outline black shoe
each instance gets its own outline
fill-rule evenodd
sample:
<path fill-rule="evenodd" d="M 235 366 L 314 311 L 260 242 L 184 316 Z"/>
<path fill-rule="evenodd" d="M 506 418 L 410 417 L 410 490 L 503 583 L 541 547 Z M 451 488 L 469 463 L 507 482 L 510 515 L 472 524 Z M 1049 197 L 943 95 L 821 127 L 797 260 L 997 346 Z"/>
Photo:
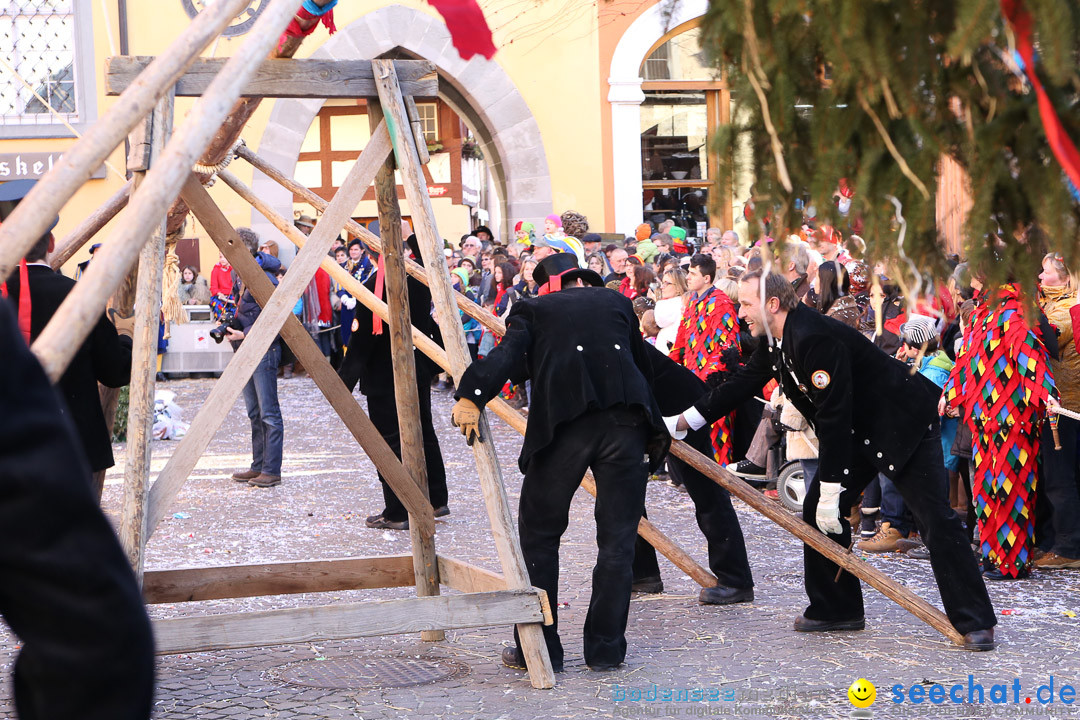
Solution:
<path fill-rule="evenodd" d="M 854 631 L 862 631 L 865 627 L 865 619 L 862 617 L 846 620 L 815 620 L 800 616 L 794 621 L 794 630 L 800 632 Z"/>
<path fill-rule="evenodd" d="M 864 513 L 861 518 L 860 523 L 860 534 L 863 539 L 871 539 L 877 532 L 877 526 L 878 512 L 872 513 Z"/>
<path fill-rule="evenodd" d="M 752 602 L 754 598 L 753 588 L 733 588 L 721 585 L 703 588 L 699 593 L 699 602 L 703 604 L 714 605 L 723 605 L 747 602 Z"/>
<path fill-rule="evenodd" d="M 598 663 L 588 664 L 589 669 L 594 672 L 603 672 L 612 671 L 618 668 L 623 663 L 619 662 L 614 663 Z"/>
<path fill-rule="evenodd" d="M 527 671 L 527 666 L 522 653 L 518 647 L 504 647 L 501 653 L 501 660 L 504 666 L 518 670 Z M 552 666 L 553 672 L 563 672 L 563 665 L 552 662 Z"/>
<path fill-rule="evenodd" d="M 905 553 L 906 556 L 913 559 L 922 560 L 930 560 L 930 552 L 924 544 L 912 548 Z"/>
<path fill-rule="evenodd" d="M 446 505 L 445 505 L 434 508 L 434 517 L 444 517 L 450 515 L 450 511 Z"/>
<path fill-rule="evenodd" d="M 974 651 L 992 651 L 996 646 L 994 639 L 994 628 L 987 629 L 974 631 L 968 633 L 963 636 L 965 650 Z"/>
<path fill-rule="evenodd" d="M 727 470 L 740 477 L 762 479 L 766 478 L 766 469 L 748 460 L 744 459 L 736 463 L 726 465 Z"/>
<path fill-rule="evenodd" d="M 983 579 L 993 581 L 1008 581 L 1028 579 L 1030 571 L 1026 569 L 1020 571 L 1015 577 L 1004 573 L 999 569 L 995 567 L 990 567 L 982 571 Z"/>
<path fill-rule="evenodd" d="M 631 587 L 631 592 L 638 592 L 654 594 L 663 593 L 663 586 L 662 579 L 658 576 L 653 576 L 634 580 Z"/>
<path fill-rule="evenodd" d="M 409 529 L 409 523 L 407 519 L 403 521 L 393 521 L 387 520 L 383 515 L 377 515 L 366 518 L 365 523 L 367 527 L 375 529 L 384 529 L 405 530 Z"/>

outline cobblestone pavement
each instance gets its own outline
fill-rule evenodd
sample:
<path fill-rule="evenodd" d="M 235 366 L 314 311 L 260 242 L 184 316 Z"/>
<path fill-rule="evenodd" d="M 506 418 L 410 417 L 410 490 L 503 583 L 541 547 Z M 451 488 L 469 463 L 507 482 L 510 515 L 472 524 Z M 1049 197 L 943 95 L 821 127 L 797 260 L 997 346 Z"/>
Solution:
<path fill-rule="evenodd" d="M 859 633 L 809 635 L 792 632 L 791 621 L 804 609 L 800 545 L 769 521 L 737 502 L 755 576 L 756 601 L 724 609 L 697 604 L 697 585 L 662 560 L 665 594 L 635 596 L 631 605 L 628 662 L 616 672 L 591 673 L 581 659 L 581 633 L 595 552 L 592 498 L 578 492 L 563 545 L 560 616 L 568 663 L 554 690 L 532 690 L 524 674 L 500 666 L 497 654 L 511 639 L 509 627 L 448 632 L 445 643 L 423 643 L 414 635 L 159 657 L 155 718 L 398 718 L 551 718 L 709 714 L 780 718 L 849 717 L 852 710 L 845 689 L 862 676 L 878 686 L 874 717 L 1009 717 L 1045 713 L 1034 697 L 1035 689 L 1054 675 L 1056 684 L 1080 682 L 1080 571 L 1037 572 L 1030 581 L 991 585 L 1003 646 L 991 654 L 959 651 L 935 631 L 874 591 L 867 590 L 867 630 Z M 302 377 L 279 382 L 286 429 L 284 483 L 268 491 L 234 483 L 228 475 L 250 462 L 247 418 L 239 401 L 148 545 L 147 569 L 408 553 L 408 533 L 366 529 L 362 518 L 381 510 L 381 496 L 372 467 L 309 379 Z M 432 400 L 449 475 L 452 515 L 438 522 L 438 552 L 498 571 L 471 453 L 449 422 L 450 394 L 436 391 Z M 153 606 L 154 618 L 406 597 L 411 589 L 396 589 L 269 597 Z M 707 554 L 687 495 L 654 481 L 648 491 L 650 519 L 703 563 Z M 890 687 L 923 683 L 964 684 L 966 698 L 969 674 L 987 690 L 985 706 L 894 705 Z M 935 604 L 939 601 L 928 563 L 892 556 L 869 561 Z M 515 508 L 521 479 L 515 464 L 521 438 L 495 418 L 495 432 L 505 480 Z M 417 658 L 438 661 L 425 667 L 452 671 L 447 679 L 411 687 L 390 687 L 394 667 L 421 671 Z M 190 420 L 210 390 L 211 380 L 169 381 Z M 114 520 L 120 504 L 124 448 L 117 447 L 118 464 L 109 474 L 103 503 Z M 720 697 L 714 702 L 650 701 L 652 691 L 701 689 Z M 1020 705 L 990 705 L 992 684 L 1021 681 Z M 339 689 L 313 687 L 328 670 L 347 660 L 352 670 Z M 9 675 L 17 641 L 4 630 L 1 660 Z M 161 468 L 177 443 L 154 442 L 154 470 Z M 13 716 L 9 681 L 0 695 L 0 716 Z M 1073 709 L 1058 702 L 1051 706 L 1060 717 Z"/>

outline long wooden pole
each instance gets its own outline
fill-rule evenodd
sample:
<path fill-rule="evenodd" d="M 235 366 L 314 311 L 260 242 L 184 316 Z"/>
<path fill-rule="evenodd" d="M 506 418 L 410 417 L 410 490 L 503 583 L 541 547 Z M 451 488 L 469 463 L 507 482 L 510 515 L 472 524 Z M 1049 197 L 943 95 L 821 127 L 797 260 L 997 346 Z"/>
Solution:
<path fill-rule="evenodd" d="M 397 162 L 427 269 L 433 298 L 453 376 L 457 381 L 471 361 L 451 286 L 443 245 L 431 207 L 398 81 L 392 60 L 373 60 L 373 66 L 380 103 L 385 114 Z M 490 431 L 483 413 L 480 421 L 482 439 L 472 444 L 478 475 L 503 573 L 511 590 L 531 587 Z M 521 646 L 533 687 L 545 688 L 554 686 L 554 677 L 547 648 L 539 625 L 526 623 L 517 625 Z"/>
<path fill-rule="evenodd" d="M 154 423 L 154 398 L 157 350 L 164 269 L 166 219 L 163 215 L 151 241 L 145 245 L 140 253 L 135 308 L 137 312 L 134 333 L 127 430 L 127 445 L 119 537 L 141 586 L 144 567 L 144 551 L 146 538 L 145 511 L 150 471 L 152 428 Z M 170 91 L 160 100 L 152 114 L 149 162 L 150 167 L 156 162 L 171 132 L 174 109 L 174 97 Z M 137 173 L 135 183 L 140 184 L 145 178 L 145 173 Z"/>
<path fill-rule="evenodd" d="M 44 329 L 32 348 L 52 381 L 57 381 L 99 318 L 104 303 L 136 259 L 140 250 L 152 233 L 159 219 L 168 209 L 184 184 L 194 162 L 210 140 L 260 61 L 277 40 L 299 5 L 298 0 L 272 0 L 251 31 L 205 94 L 190 111 L 184 124 L 169 141 L 159 161 L 147 174 L 146 180 L 133 194 L 124 222 L 99 251 L 103 256 L 96 259 Z M 215 11 L 227 4 L 223 2 L 212 6 Z M 6 222 L 0 232 L 7 228 Z"/>
<path fill-rule="evenodd" d="M 639 534 L 674 564 L 702 586 L 708 587 L 716 585 L 716 578 L 700 565 L 686 552 L 646 519 L 642 518 L 639 527 Z M 278 213 L 264 200 L 229 171 L 225 170 L 217 174 L 220 179 L 267 219 L 292 242 L 299 248 L 303 247 L 308 238 L 296 229 L 292 221 Z M 333 260 L 327 258 L 321 265 L 335 281 L 366 307 L 385 321 L 388 319 L 386 304 L 378 298 Z M 447 372 L 451 372 L 451 364 L 444 349 L 414 327 L 412 337 L 415 346 Z M 525 418 L 504 401 L 496 398 L 486 406 L 521 434 L 525 433 Z M 582 486 L 595 497 L 595 487 L 591 480 L 591 474 L 587 474 Z M 427 275 L 423 268 L 417 265 L 421 275 L 416 279 L 427 284 Z M 497 328 L 503 328 L 500 320 Z"/>
<path fill-rule="evenodd" d="M 103 204 L 77 226 L 57 244 L 57 249 L 49 255 L 48 261 L 53 270 L 58 270 L 80 250 L 91 239 L 117 215 L 126 207 L 134 184 L 132 179 L 123 185 Z"/>
<path fill-rule="evenodd" d="M 670 453 L 693 466 L 715 482 L 796 537 L 814 548 L 958 644 L 963 645 L 962 635 L 953 628 L 944 614 L 890 578 L 805 523 L 786 512 L 737 477 L 710 461 L 684 442 L 672 441 Z M 289 178 L 247 148 L 241 148 L 238 155 L 268 176 L 318 208 L 325 201 L 308 189 Z M 643 518 L 644 526 L 656 532 L 657 536 L 641 535 L 670 560 L 703 586 L 715 585 L 715 577 L 688 558 L 676 560 L 677 554 L 664 547 L 667 538 Z M 505 323 L 457 293 L 457 305 L 467 314 L 500 336 L 505 334 Z M 409 274 L 431 287 L 428 271 L 418 266 L 406 266 Z M 508 412 L 499 412 L 497 400 L 487 406 L 514 427 L 513 416 L 521 416 L 507 406 Z M 346 228 L 358 236 L 368 231 L 356 223 Z M 414 333 L 414 341 L 421 350 L 438 361 L 425 347 L 422 340 Z M 251 200 L 253 196 L 249 190 L 246 199 Z M 367 236 L 364 243 L 374 244 Z M 265 215 L 267 210 L 259 209 Z"/>
<path fill-rule="evenodd" d="M 73 145 L 67 150 L 49 173 L 43 177 L 0 227 L 0 278 L 6 278 L 28 249 L 44 232 L 50 222 L 135 126 L 152 110 L 157 101 L 186 71 L 197 57 L 248 4 L 248 0 L 220 0 L 202 11 L 169 47 L 150 64 L 135 83 L 126 90 L 100 119 Z M 88 310 L 100 314 L 105 297 Z M 76 349 L 81 345 L 82 338 L 70 344 Z M 293 10 L 301 4 L 296 0 Z"/>
<path fill-rule="evenodd" d="M 307 331 L 295 316 L 289 316 L 281 330 L 281 335 L 350 432 L 422 528 L 426 523 L 430 531 L 434 533 L 434 520 L 430 505 L 354 397 L 345 386 Z M 274 288 L 245 247 L 234 229 L 194 175 L 186 185 L 182 196 L 200 223 L 236 271 L 260 306 L 266 307 Z M 182 443 L 173 456 L 186 450 Z M 428 509 L 426 513 L 421 508 L 426 505 Z"/>
<path fill-rule="evenodd" d="M 400 207 L 398 203 L 393 156 L 388 153 L 374 180 L 382 248 L 381 263 L 389 312 L 389 326 L 396 407 L 402 463 L 424 495 L 429 498 L 428 485 L 413 344 L 411 338 L 412 325 L 404 257 Z M 415 581 L 418 596 L 438 595 L 440 590 L 434 534 L 425 534 L 412 521 L 409 528 L 412 543 Z M 369 124 L 373 133 L 383 122 L 383 114 L 378 102 L 368 101 Z M 425 631 L 420 634 L 423 641 L 438 642 L 445 639 L 444 631 Z M 370 332 L 370 328 L 359 328 L 358 332 Z"/>

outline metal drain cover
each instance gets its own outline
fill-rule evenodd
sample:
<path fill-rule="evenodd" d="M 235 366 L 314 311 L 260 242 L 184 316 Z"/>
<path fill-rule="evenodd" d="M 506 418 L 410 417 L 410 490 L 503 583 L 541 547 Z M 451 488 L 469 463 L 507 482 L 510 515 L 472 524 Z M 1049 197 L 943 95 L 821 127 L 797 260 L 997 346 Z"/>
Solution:
<path fill-rule="evenodd" d="M 337 689 L 402 688 L 434 683 L 466 676 L 470 670 L 469 665 L 442 658 L 420 657 L 365 657 L 347 656 L 320 660 L 311 659 L 287 664 L 270 669 L 267 673 L 278 681 L 292 685 L 315 688 Z"/>

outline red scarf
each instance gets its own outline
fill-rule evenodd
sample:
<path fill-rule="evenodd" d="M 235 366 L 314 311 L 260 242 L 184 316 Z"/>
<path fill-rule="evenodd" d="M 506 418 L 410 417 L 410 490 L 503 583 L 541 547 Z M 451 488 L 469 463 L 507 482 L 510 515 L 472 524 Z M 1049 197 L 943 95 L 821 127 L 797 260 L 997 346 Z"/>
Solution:
<path fill-rule="evenodd" d="M 31 303 L 27 264 L 25 258 L 20 261 L 19 270 L 20 285 L 18 319 L 18 324 L 20 331 L 28 345 L 30 344 L 31 326 Z M 0 284 L 0 298 L 8 298 L 7 282 Z"/>

